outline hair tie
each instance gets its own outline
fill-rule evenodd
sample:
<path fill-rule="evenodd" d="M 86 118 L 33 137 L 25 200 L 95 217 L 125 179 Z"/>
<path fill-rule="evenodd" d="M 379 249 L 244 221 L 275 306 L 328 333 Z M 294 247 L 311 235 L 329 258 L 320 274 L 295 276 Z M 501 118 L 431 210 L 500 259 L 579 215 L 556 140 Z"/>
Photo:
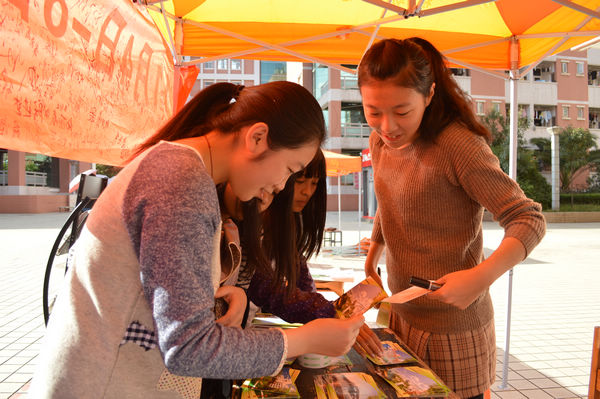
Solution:
<path fill-rule="evenodd" d="M 233 94 L 233 96 L 230 101 L 229 104 L 232 104 L 236 102 L 241 92 L 244 88 L 246 86 L 242 85 L 237 85 L 236 90 Z"/>

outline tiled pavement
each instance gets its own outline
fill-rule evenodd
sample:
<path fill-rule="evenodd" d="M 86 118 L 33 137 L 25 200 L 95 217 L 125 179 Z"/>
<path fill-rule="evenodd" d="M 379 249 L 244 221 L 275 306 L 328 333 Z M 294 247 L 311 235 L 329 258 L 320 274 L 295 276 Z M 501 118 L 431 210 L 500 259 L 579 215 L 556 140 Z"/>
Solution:
<path fill-rule="evenodd" d="M 492 399 L 531 398 L 586 398 L 589 379 L 593 327 L 600 323 L 600 223 L 583 224 L 549 224 L 547 236 L 523 264 L 514 269 L 513 298 L 508 386 L 501 388 L 503 353 L 505 335 L 508 280 L 507 275 L 500 278 L 491 288 L 495 306 L 498 350 L 497 381 L 492 390 Z M 0 215 L 0 399 L 26 397 L 27 383 L 31 378 L 44 331 L 41 307 L 41 297 L 43 273 L 52 244 L 67 214 Z M 321 256 L 316 262 L 327 263 L 353 274 L 356 282 L 362 278 L 363 258 Z M 356 243 L 358 239 L 356 213 L 342 213 L 343 240 L 345 244 Z M 495 248 L 504 233 L 495 223 L 485 223 L 484 244 L 486 248 Z M 337 212 L 327 215 L 331 226 L 337 225 Z M 370 224 L 362 223 L 362 237 L 369 235 Z"/>

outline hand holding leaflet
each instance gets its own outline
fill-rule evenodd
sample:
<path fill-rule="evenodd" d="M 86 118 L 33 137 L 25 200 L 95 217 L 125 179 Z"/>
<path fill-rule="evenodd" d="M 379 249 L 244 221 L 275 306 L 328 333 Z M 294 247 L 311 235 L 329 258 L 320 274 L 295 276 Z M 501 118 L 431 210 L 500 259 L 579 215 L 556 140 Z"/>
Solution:
<path fill-rule="evenodd" d="M 382 300 L 382 302 L 397 303 L 404 303 L 417 298 L 430 292 L 439 289 L 442 285 L 432 282 L 432 281 L 419 278 L 413 276 L 410 279 L 410 283 L 414 286 L 409 288 L 395 294 Z"/>

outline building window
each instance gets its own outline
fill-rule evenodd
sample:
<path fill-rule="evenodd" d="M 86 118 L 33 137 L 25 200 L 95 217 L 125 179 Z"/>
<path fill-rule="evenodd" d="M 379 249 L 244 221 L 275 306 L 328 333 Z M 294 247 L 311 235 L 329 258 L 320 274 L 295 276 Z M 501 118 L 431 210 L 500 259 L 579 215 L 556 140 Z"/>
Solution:
<path fill-rule="evenodd" d="M 204 80 L 203 83 L 203 87 L 205 88 L 213 84 L 214 84 L 214 80 Z"/>
<path fill-rule="evenodd" d="M 477 115 L 485 115 L 484 109 L 485 103 L 485 101 L 476 100 L 476 111 Z"/>
<path fill-rule="evenodd" d="M 569 61 L 561 61 L 561 74 L 567 74 L 569 73 L 568 68 Z"/>
<path fill-rule="evenodd" d="M 492 109 L 497 112 L 499 113 L 500 112 L 500 108 L 501 102 L 497 101 L 493 101 L 492 104 Z"/>
<path fill-rule="evenodd" d="M 260 61 L 260 83 L 266 83 L 274 81 L 285 81 L 287 77 L 287 66 L 286 62 L 266 61 Z"/>
<path fill-rule="evenodd" d="M 570 110 L 570 106 L 568 105 L 563 105 L 562 108 L 562 119 L 570 119 L 569 114 Z"/>
<path fill-rule="evenodd" d="M 214 61 L 208 61 L 203 64 L 203 68 L 205 71 L 208 70 L 214 70 Z"/>
<path fill-rule="evenodd" d="M 231 62 L 231 70 L 240 71 L 241 69 L 241 60 L 236 59 L 232 59 Z"/>
<path fill-rule="evenodd" d="M 585 107 L 583 106 L 577 106 L 577 119 L 580 120 L 585 120 L 584 115 Z"/>
<path fill-rule="evenodd" d="M 242 81 L 240 80 L 232 80 L 229 82 L 237 85 L 241 85 L 242 83 Z"/>
<path fill-rule="evenodd" d="M 576 74 L 579 76 L 583 76 L 584 74 L 584 63 L 582 62 L 576 62 L 576 69 L 577 67 Z"/>
<path fill-rule="evenodd" d="M 228 68 L 228 60 L 218 60 L 217 63 L 217 69 L 220 70 L 227 70 Z"/>

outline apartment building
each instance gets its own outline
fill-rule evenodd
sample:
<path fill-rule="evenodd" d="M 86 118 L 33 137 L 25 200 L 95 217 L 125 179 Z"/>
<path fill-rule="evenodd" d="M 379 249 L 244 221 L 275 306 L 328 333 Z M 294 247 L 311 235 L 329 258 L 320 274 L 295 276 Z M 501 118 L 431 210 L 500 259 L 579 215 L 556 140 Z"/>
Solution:
<path fill-rule="evenodd" d="M 525 138 L 550 137 L 546 129 L 551 126 L 587 128 L 600 139 L 600 49 L 591 48 L 585 51 L 567 51 L 545 59 L 529 72 L 518 82 L 517 93 L 519 115 L 533 121 L 525 134 Z M 367 148 L 370 131 L 363 114 L 356 75 L 316 64 L 313 68 L 313 93 L 323 108 L 328 127 L 329 137 L 325 144 L 326 149 L 351 155 L 358 155 Z M 477 70 L 453 69 L 454 76 L 459 85 L 472 99 L 475 112 L 479 115 L 484 115 L 493 109 L 505 114 L 509 106 L 509 81 Z M 347 176 L 341 183 L 341 210 L 358 210 L 358 176 Z M 372 174 L 367 156 L 364 160 L 364 169 L 361 177 L 364 189 L 362 199 L 364 215 L 371 216 L 375 209 L 372 188 Z M 329 210 L 337 210 L 337 188 L 335 181 L 327 186 L 332 197 L 329 203 Z"/>

